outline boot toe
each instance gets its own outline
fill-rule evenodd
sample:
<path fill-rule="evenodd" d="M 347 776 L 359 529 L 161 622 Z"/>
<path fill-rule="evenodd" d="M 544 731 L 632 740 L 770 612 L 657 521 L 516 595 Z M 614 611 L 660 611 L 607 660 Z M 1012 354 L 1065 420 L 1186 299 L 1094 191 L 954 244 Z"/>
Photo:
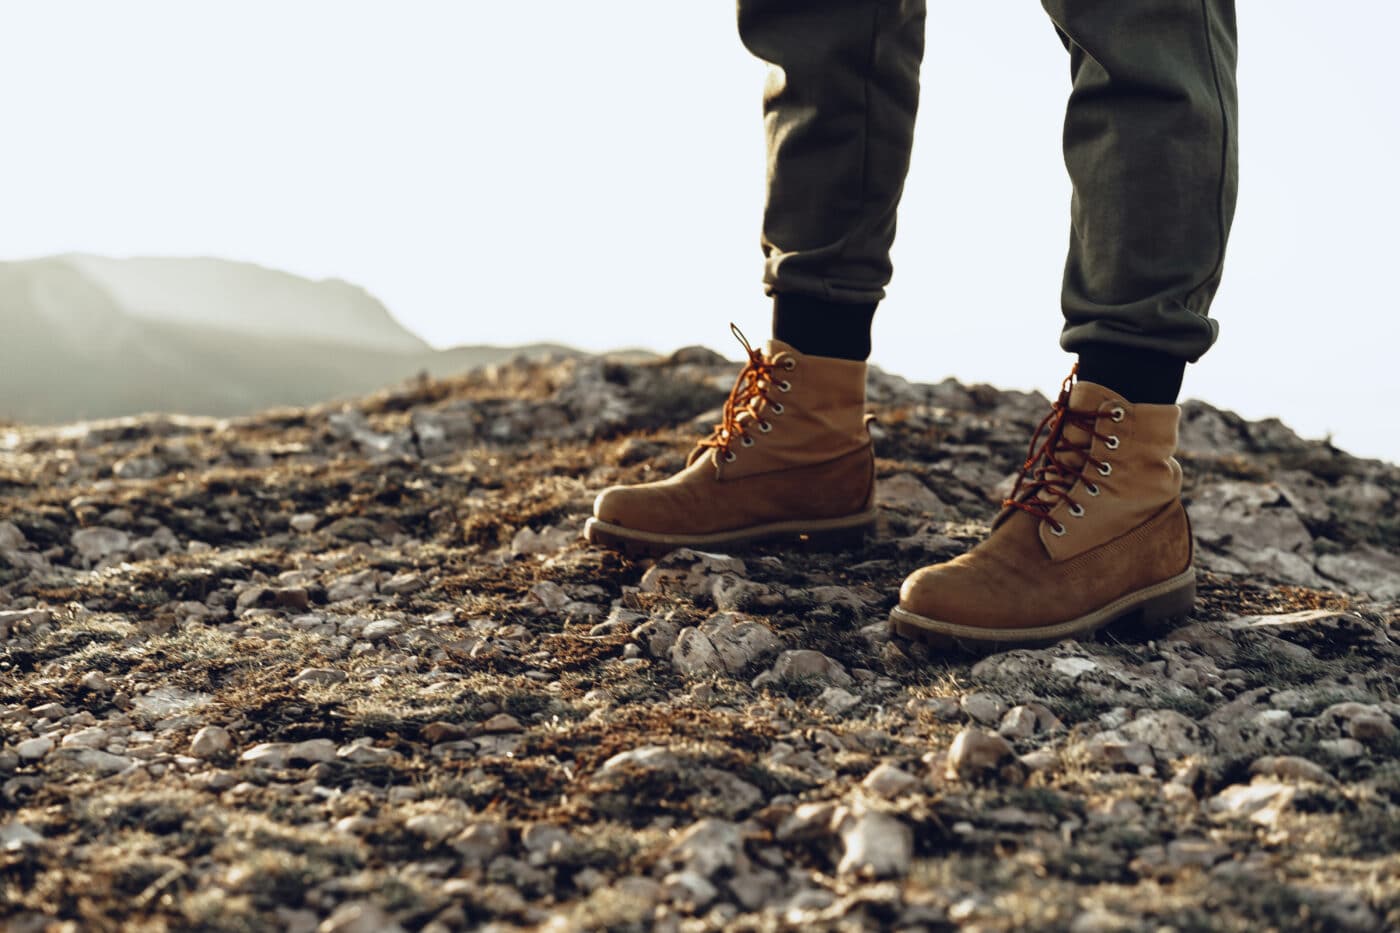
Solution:
<path fill-rule="evenodd" d="M 942 566 L 928 566 L 920 569 L 909 575 L 902 583 L 899 595 L 899 607 L 907 612 L 927 618 L 941 620 L 946 618 L 948 608 L 945 583 L 947 574 Z"/>
<path fill-rule="evenodd" d="M 631 527 L 629 520 L 635 513 L 635 504 L 636 492 L 634 488 L 625 486 L 613 486 L 603 490 L 596 496 L 593 506 L 593 514 L 596 519 L 609 524 L 627 527 Z"/>

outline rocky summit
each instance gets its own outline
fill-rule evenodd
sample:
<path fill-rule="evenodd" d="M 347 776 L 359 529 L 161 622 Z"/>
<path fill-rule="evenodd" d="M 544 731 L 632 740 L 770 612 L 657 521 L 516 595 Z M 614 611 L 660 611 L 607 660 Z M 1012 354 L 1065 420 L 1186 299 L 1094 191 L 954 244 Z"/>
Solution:
<path fill-rule="evenodd" d="M 976 930 L 1375 930 L 1400 928 L 1400 470 L 1193 402 L 1186 406 L 1182 458 L 1199 551 L 1200 597 L 1194 616 L 1174 629 L 1145 631 L 1124 622 L 1088 642 L 960 657 L 889 637 L 885 619 L 909 570 L 959 553 L 983 536 L 1048 400 L 1040 395 L 871 375 L 880 484 L 881 535 L 861 549 L 829 554 L 773 548 L 724 555 L 683 550 L 646 562 L 587 547 L 579 533 L 599 488 L 667 474 L 715 419 L 736 368 L 705 350 L 666 357 L 526 360 L 404 386 L 354 402 L 222 420 L 162 416 L 49 428 L 0 427 L 0 917 L 14 931 L 141 929 L 334 931 L 835 929 Z"/>

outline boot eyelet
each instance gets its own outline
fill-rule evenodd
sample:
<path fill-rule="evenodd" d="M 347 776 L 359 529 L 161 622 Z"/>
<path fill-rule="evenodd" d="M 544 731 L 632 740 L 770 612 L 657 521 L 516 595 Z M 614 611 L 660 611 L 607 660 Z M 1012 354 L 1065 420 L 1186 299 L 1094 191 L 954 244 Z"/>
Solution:
<path fill-rule="evenodd" d="M 1100 495 L 1101 489 L 1095 484 L 1090 483 L 1086 485 L 1086 491 L 1089 496 L 1096 497 Z"/>
<path fill-rule="evenodd" d="M 784 407 L 781 403 L 771 402 L 768 409 L 775 415 L 781 415 L 784 411 Z"/>
<path fill-rule="evenodd" d="M 1057 523 L 1050 528 L 1052 534 L 1058 537 L 1063 537 L 1067 532 L 1067 527 L 1061 524 Z"/>
<path fill-rule="evenodd" d="M 1120 440 L 1118 436 L 1114 435 L 1110 435 L 1105 442 L 1105 446 L 1110 450 L 1116 450 L 1120 445 Z"/>
<path fill-rule="evenodd" d="M 746 435 L 742 439 L 740 444 L 744 447 L 752 447 L 756 441 L 751 437 Z"/>
<path fill-rule="evenodd" d="M 1068 510 L 1070 515 L 1074 517 L 1083 517 L 1085 514 L 1083 507 L 1076 503 L 1071 505 Z"/>
<path fill-rule="evenodd" d="M 791 391 L 792 386 L 790 382 L 785 380 L 779 383 L 777 387 L 780 392 L 786 393 Z"/>
<path fill-rule="evenodd" d="M 789 357 L 784 360 L 783 367 L 786 371 L 790 372 L 796 369 L 797 364 L 796 360 Z"/>
<path fill-rule="evenodd" d="M 1110 463 L 1104 462 L 1098 466 L 1098 471 L 1101 475 L 1106 477 L 1111 475 L 1112 471 L 1112 467 Z"/>
<path fill-rule="evenodd" d="M 765 421 L 758 423 L 758 430 L 762 433 L 769 433 L 772 429 L 772 425 Z"/>
<path fill-rule="evenodd" d="M 1110 415 L 1113 422 L 1120 423 L 1124 420 L 1126 413 L 1122 407 L 1116 407 L 1111 410 Z"/>
<path fill-rule="evenodd" d="M 724 462 L 728 463 L 732 463 L 737 459 L 737 455 L 732 451 L 725 451 Z"/>

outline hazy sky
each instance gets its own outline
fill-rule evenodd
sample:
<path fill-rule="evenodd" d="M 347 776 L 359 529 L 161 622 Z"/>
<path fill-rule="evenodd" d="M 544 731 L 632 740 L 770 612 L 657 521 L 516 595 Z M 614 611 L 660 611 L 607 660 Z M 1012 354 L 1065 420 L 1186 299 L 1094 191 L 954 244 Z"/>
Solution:
<path fill-rule="evenodd" d="M 705 343 L 735 357 L 726 326 L 732 318 L 758 339 L 768 328 L 757 242 L 763 168 L 759 97 L 763 71 L 736 39 L 733 4 L 555 0 L 499 4 L 333 0 L 206 2 L 0 2 L 0 259 L 79 250 L 109 254 L 216 255 L 363 283 L 407 325 L 437 344 L 557 340 L 592 349 Z M 1241 0 L 1242 185 L 1236 227 L 1217 304 L 1222 341 L 1187 377 L 1186 393 L 1255 417 L 1278 414 L 1307 437 L 1333 432 L 1343 448 L 1400 462 L 1400 299 L 1393 284 L 1400 252 L 1400 116 L 1393 51 L 1400 6 L 1372 2 L 1336 5 L 1332 16 L 1301 0 Z M 874 362 L 920 382 L 948 376 L 1052 392 L 1070 363 L 1058 348 L 1058 284 L 1067 236 L 1069 190 L 1058 149 L 1068 61 L 1037 3 L 934 3 L 919 134 L 896 247 L 896 278 L 877 318 Z"/>

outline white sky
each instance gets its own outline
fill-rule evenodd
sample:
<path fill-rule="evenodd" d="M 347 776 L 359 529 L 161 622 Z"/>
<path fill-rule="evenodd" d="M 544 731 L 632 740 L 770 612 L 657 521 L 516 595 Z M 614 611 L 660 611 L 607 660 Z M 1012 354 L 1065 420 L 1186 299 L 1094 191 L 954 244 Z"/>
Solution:
<path fill-rule="evenodd" d="M 438 345 L 556 340 L 590 349 L 706 343 L 735 358 L 726 325 L 732 318 L 758 340 L 768 328 L 757 243 L 763 168 L 759 99 L 762 70 L 737 41 L 732 3 L 546 0 L 533 3 L 155 0 L 0 2 L 0 259 L 79 250 L 106 254 L 211 255 L 250 260 L 311 276 L 346 278 L 370 288 L 408 326 Z M 1301 0 L 1242 0 L 1242 191 L 1225 281 L 1215 307 L 1223 338 L 1187 379 L 1186 393 L 1255 417 L 1278 415 L 1308 437 L 1332 432 L 1343 448 L 1400 462 L 1400 303 L 1394 286 L 1400 242 L 1400 114 L 1393 51 L 1400 6 L 1338 3 L 1327 16 Z M 1058 146 L 1068 80 L 1066 56 L 1037 5 L 933 3 L 921 125 L 896 248 L 896 279 L 877 319 L 875 363 L 919 381 L 956 377 L 1052 392 L 1069 365 L 1058 347 L 1058 285 L 1068 227 L 1068 190 Z"/>

